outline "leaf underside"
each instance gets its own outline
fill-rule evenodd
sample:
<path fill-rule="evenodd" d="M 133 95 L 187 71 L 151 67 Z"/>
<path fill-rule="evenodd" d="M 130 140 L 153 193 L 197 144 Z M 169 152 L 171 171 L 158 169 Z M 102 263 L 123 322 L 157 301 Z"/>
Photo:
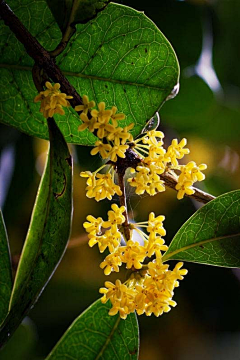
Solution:
<path fill-rule="evenodd" d="M 3 325 L 0 335 L 0 345 L 7 333 L 11 334 L 37 300 L 56 268 L 64 253 L 70 234 L 72 214 L 72 168 L 71 159 L 66 142 L 56 125 L 53 119 L 49 122 L 50 142 L 50 147 L 48 159 L 36 199 L 28 232 L 24 245 L 18 267 L 10 303 L 10 312 Z"/>
<path fill-rule="evenodd" d="M 135 126 L 132 132 L 134 136 L 140 133 L 145 124 L 159 109 L 178 82 L 179 76 L 179 68 L 177 58 L 170 44 L 154 23 L 142 13 L 128 7 L 111 3 L 93 20 L 85 24 L 76 24 L 76 31 L 64 52 L 57 59 L 57 63 L 62 71 L 76 89 L 80 95 L 88 95 L 91 100 L 106 102 L 107 107 L 114 105 L 118 107 L 118 111 L 126 113 L 127 119 L 121 122 L 121 126 L 134 122 Z M 31 73 L 33 62 L 26 53 L 23 47 L 6 26 L 2 23 L 0 29 L 0 52 L 1 56 L 0 69 L 0 103 L 1 121 L 31 135 L 47 139 L 48 134 L 46 121 L 39 112 L 39 104 L 33 103 L 33 99 L 36 94 Z M 20 0 L 10 0 L 9 4 L 23 23 L 47 50 L 54 50 L 61 38 L 61 33 L 52 15 L 45 2 L 39 0 L 33 1 L 27 0 L 24 7 Z M 80 123 L 79 116 L 72 108 L 66 110 L 66 116 L 56 116 L 57 123 L 67 142 L 85 145 L 93 145 L 96 138 L 87 130 L 81 132 L 77 130 Z"/>
<path fill-rule="evenodd" d="M 186 261 L 225 267 L 240 267 L 240 190 L 236 190 L 225 194 L 218 197 L 207 204 L 200 209 L 182 226 L 173 239 L 168 250 L 163 257 L 164 261 L 171 259 Z"/>
<path fill-rule="evenodd" d="M 78 317 L 66 332 L 49 355 L 46 360 L 62 360 L 68 358 L 74 360 L 111 360 L 115 359 L 128 360 L 133 360 L 138 358 L 138 350 L 139 346 L 138 333 L 138 326 L 136 316 L 135 314 L 128 315 L 127 319 L 123 320 L 117 315 L 113 316 L 109 316 L 108 313 L 110 306 L 109 302 L 106 304 L 102 304 L 101 300 L 97 300 L 83 313 Z"/>

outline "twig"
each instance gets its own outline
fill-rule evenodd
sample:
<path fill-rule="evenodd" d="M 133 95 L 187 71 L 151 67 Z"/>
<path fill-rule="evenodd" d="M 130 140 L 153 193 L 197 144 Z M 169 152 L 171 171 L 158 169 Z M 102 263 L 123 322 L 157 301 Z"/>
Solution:
<path fill-rule="evenodd" d="M 214 196 L 203 191 L 194 187 L 193 188 L 195 191 L 195 193 L 191 195 L 185 195 L 192 198 L 198 201 L 199 202 L 204 203 L 204 204 L 216 198 Z M 176 191 L 175 187 L 177 183 L 176 178 L 175 180 L 174 176 L 167 172 L 164 173 L 160 175 L 161 180 L 163 180 L 166 186 L 175 190 Z"/>
<path fill-rule="evenodd" d="M 75 89 L 65 77 L 62 73 L 58 66 L 55 64 L 55 60 L 46 49 L 44 49 L 38 41 L 31 34 L 25 27 L 4 0 L 0 0 L 0 15 L 2 19 L 15 35 L 18 40 L 24 45 L 26 51 L 39 67 L 44 69 L 46 73 L 53 82 L 61 84 L 61 90 L 68 95 L 73 96 L 73 99 L 69 100 L 72 106 L 75 107 L 76 105 L 83 104 L 81 96 L 77 93 Z"/>

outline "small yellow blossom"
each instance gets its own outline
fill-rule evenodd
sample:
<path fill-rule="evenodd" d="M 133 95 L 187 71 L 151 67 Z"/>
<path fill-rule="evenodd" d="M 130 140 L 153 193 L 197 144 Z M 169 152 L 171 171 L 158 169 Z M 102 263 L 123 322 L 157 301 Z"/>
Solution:
<path fill-rule="evenodd" d="M 53 87 L 50 82 L 46 81 L 45 85 L 47 89 L 44 91 L 42 91 L 35 97 L 34 102 L 41 102 L 40 110 L 45 118 L 51 117 L 55 114 L 57 114 L 64 115 L 65 113 L 64 108 L 63 110 L 62 106 L 69 107 L 70 105 L 68 99 L 72 99 L 73 97 L 60 92 L 60 85 L 59 83 L 55 83 Z"/>
<path fill-rule="evenodd" d="M 96 122 L 97 122 L 95 118 L 92 117 L 90 120 L 88 117 L 85 113 L 81 113 L 80 115 L 80 119 L 83 121 L 83 125 L 82 123 L 78 128 L 78 131 L 84 131 L 87 127 L 92 133 L 96 127 L 95 128 Z"/>
<path fill-rule="evenodd" d="M 124 206 L 122 206 L 119 208 L 117 204 L 112 204 L 111 206 L 112 210 L 109 210 L 108 213 L 108 221 L 106 221 L 103 223 L 103 227 L 107 228 L 112 226 L 116 224 L 119 225 L 123 224 L 125 220 L 125 216 L 123 214 L 125 211 L 126 210 Z"/>
<path fill-rule="evenodd" d="M 88 215 L 87 218 L 88 222 L 84 222 L 83 225 L 86 230 L 88 233 L 92 233 L 97 234 L 101 232 L 101 227 L 103 223 L 103 219 L 101 217 L 95 218 L 91 215 Z"/>
<path fill-rule="evenodd" d="M 109 124 L 109 118 L 105 118 L 104 121 L 100 122 L 98 122 L 95 124 L 95 128 L 98 129 L 97 132 L 97 134 L 98 138 L 103 139 L 101 138 L 107 137 L 108 134 L 114 132 L 115 129 L 113 125 Z M 99 118 L 98 119 L 99 121 Z"/>
<path fill-rule="evenodd" d="M 157 216 L 155 219 L 155 215 L 154 212 L 152 212 L 149 214 L 148 227 L 147 225 L 147 230 L 150 234 L 150 231 L 154 236 L 157 234 L 162 235 L 160 236 L 164 236 L 166 235 L 166 231 L 163 227 L 163 221 L 165 220 L 165 216 Z"/>
<path fill-rule="evenodd" d="M 89 101 L 89 100 L 88 96 L 84 95 L 83 95 L 82 99 L 83 103 L 84 104 L 75 106 L 75 110 L 77 111 L 81 111 L 86 114 L 87 114 L 90 109 L 95 106 L 95 102 L 93 101 Z"/>
<path fill-rule="evenodd" d="M 118 123 L 118 121 L 126 119 L 125 118 L 125 114 L 121 113 L 116 114 L 117 110 L 117 107 L 115 106 L 113 106 L 111 110 L 112 113 L 111 116 L 112 123 L 114 127 L 117 127 Z"/>
<path fill-rule="evenodd" d="M 112 148 L 111 152 L 110 153 L 110 157 L 111 161 L 116 162 L 117 160 L 117 156 L 123 158 L 125 158 L 125 154 L 126 150 L 130 147 L 127 145 L 114 145 Z"/>
<path fill-rule="evenodd" d="M 177 185 L 175 187 L 176 190 L 178 190 L 177 197 L 179 200 L 183 198 L 185 194 L 190 195 L 194 194 L 195 190 L 192 187 L 193 182 L 188 180 L 183 182 L 177 183 Z"/>
<path fill-rule="evenodd" d="M 105 102 L 101 102 L 98 104 L 98 108 L 99 110 L 94 109 L 91 111 L 91 115 L 96 118 L 98 118 L 98 121 L 101 123 L 105 123 L 106 119 L 107 120 L 109 121 L 111 114 L 112 116 L 112 111 L 110 110 L 105 110 L 105 106 L 106 106 Z"/>
<path fill-rule="evenodd" d="M 124 263 L 126 263 L 126 267 L 127 269 L 131 269 L 132 267 L 136 269 L 141 269 L 142 267 L 142 263 L 144 260 L 146 256 L 146 249 L 137 242 L 131 241 L 133 240 L 128 240 L 126 246 L 123 246 L 122 249 L 123 250 L 122 261 Z"/>
<path fill-rule="evenodd" d="M 185 165 L 182 165 L 181 168 L 181 173 L 179 176 L 179 182 L 183 182 L 185 180 L 193 181 L 194 182 L 201 181 L 205 179 L 205 175 L 200 171 L 206 170 L 207 166 L 206 164 L 200 164 L 198 167 L 194 161 L 192 161 Z"/>
<path fill-rule="evenodd" d="M 95 155 L 99 152 L 102 158 L 105 159 L 109 157 L 109 152 L 111 151 L 112 147 L 110 144 L 105 144 L 100 141 L 100 140 L 95 143 L 95 147 L 90 151 L 91 155 Z"/>
<path fill-rule="evenodd" d="M 190 150 L 187 148 L 183 148 L 186 146 L 187 142 L 188 141 L 184 138 L 179 142 L 179 144 L 177 139 L 173 139 L 171 144 L 168 148 L 165 156 L 167 161 L 171 161 L 174 167 L 178 165 L 178 163 L 177 159 L 181 159 L 183 158 L 185 154 L 189 154 Z"/>
<path fill-rule="evenodd" d="M 119 266 L 121 266 L 122 265 L 122 261 L 120 255 L 118 251 L 115 251 L 108 255 L 100 265 L 101 268 L 104 269 L 104 273 L 105 275 L 109 275 L 112 271 L 117 272 L 119 272 Z"/>

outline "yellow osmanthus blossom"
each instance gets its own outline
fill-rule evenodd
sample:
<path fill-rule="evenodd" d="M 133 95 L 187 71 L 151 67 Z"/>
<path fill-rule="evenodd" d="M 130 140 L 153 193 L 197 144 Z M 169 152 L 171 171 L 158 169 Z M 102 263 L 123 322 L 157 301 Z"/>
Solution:
<path fill-rule="evenodd" d="M 113 147 L 109 144 L 105 144 L 100 141 L 100 140 L 95 143 L 95 147 L 90 151 L 91 155 L 96 155 L 98 152 L 104 160 L 105 159 L 109 157 L 109 154 L 112 148 Z"/>
<path fill-rule="evenodd" d="M 113 106 L 111 110 L 112 114 L 111 112 L 111 118 L 113 126 L 116 127 L 118 126 L 118 121 L 123 120 L 124 120 L 126 116 L 124 115 L 126 114 L 120 113 L 116 114 L 117 110 L 117 107 L 115 106 Z"/>
<path fill-rule="evenodd" d="M 85 113 L 81 113 L 80 116 L 81 121 L 82 119 L 83 124 L 82 124 L 78 127 L 78 131 L 82 131 L 88 128 L 92 133 L 96 127 L 97 120 L 93 117 L 90 119 L 88 117 Z"/>
<path fill-rule="evenodd" d="M 105 102 L 101 102 L 98 104 L 98 108 L 99 110 L 94 109 L 91 111 L 91 115 L 96 118 L 98 118 L 98 120 L 100 123 L 104 123 L 106 120 L 107 118 L 109 121 L 111 114 L 112 116 L 112 110 L 106 110 L 105 107 L 106 106 Z"/>
<path fill-rule="evenodd" d="M 192 181 L 186 180 L 187 181 L 180 182 L 176 185 L 175 189 L 178 190 L 177 197 L 179 200 L 183 198 L 185 194 L 190 195 L 194 194 L 195 191 L 194 190 L 192 187 L 193 183 Z"/>
<path fill-rule="evenodd" d="M 92 173 L 88 171 L 86 172 L 81 172 L 79 176 L 88 178 L 87 183 L 88 186 L 86 187 L 87 193 L 86 191 L 86 196 L 90 198 L 95 198 L 96 201 L 99 201 L 106 198 L 108 198 L 110 201 L 115 194 L 116 194 L 120 196 L 122 192 L 120 188 L 117 184 L 114 183 L 114 177 L 112 173 L 102 174 L 98 173 L 98 172 L 101 168 L 93 173 Z"/>
<path fill-rule="evenodd" d="M 95 106 L 95 102 L 93 101 L 89 101 L 89 100 L 88 96 L 84 95 L 83 95 L 82 99 L 83 103 L 84 104 L 75 106 L 75 110 L 77 111 L 81 111 L 86 114 L 87 114 L 89 110 Z"/>
<path fill-rule="evenodd" d="M 34 102 L 41 102 L 40 109 L 40 111 L 46 119 L 47 118 L 51 117 L 55 114 L 57 114 L 64 115 L 65 113 L 63 107 L 69 107 L 70 105 L 68 99 L 72 99 L 73 97 L 60 92 L 60 85 L 61 84 L 57 83 L 53 85 L 50 82 L 46 81 L 45 85 L 47 89 L 45 91 L 41 91 L 34 99 Z"/>
<path fill-rule="evenodd" d="M 189 154 L 190 150 L 187 148 L 183 148 L 186 146 L 187 142 L 188 141 L 184 138 L 179 142 L 179 144 L 177 139 L 173 139 L 171 144 L 168 148 L 165 157 L 167 158 L 165 159 L 170 159 L 171 163 L 172 161 L 173 166 L 177 166 L 178 164 L 178 163 L 177 159 L 181 159 L 185 156 L 183 155 Z"/>

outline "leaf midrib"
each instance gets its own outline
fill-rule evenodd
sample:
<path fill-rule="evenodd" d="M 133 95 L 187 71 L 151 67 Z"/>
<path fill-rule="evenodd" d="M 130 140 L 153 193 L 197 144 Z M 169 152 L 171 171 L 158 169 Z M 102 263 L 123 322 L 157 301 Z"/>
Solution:
<path fill-rule="evenodd" d="M 227 235 L 205 240 L 192 244 L 189 245 L 181 248 L 169 253 L 170 254 L 163 255 L 162 260 L 164 262 L 171 258 L 172 260 L 172 256 L 173 256 L 179 253 L 190 249 L 199 246 L 204 245 L 204 244 L 220 240 L 224 240 L 229 238 L 233 238 L 239 236 L 240 236 L 240 233 L 236 233 L 238 234 Z"/>
<path fill-rule="evenodd" d="M 113 83 L 125 85 L 129 85 L 138 87 L 142 87 L 151 89 L 159 91 L 170 91 L 173 89 L 168 87 L 166 88 L 161 88 L 156 86 L 148 85 L 140 83 L 136 83 L 122 80 L 107 78 L 97 76 L 93 75 L 86 75 L 81 73 L 77 73 L 69 71 L 62 71 L 63 74 L 67 76 L 71 76 L 75 77 L 82 78 L 97 80 Z M 0 68 L 10 69 L 17 70 L 23 70 L 32 72 L 32 67 L 30 66 L 26 66 L 10 64 L 0 63 Z"/>
<path fill-rule="evenodd" d="M 95 359 L 95 360 L 99 360 L 99 359 L 103 354 L 105 350 L 110 342 L 112 337 L 113 337 L 114 333 L 116 330 L 119 324 L 120 320 L 120 316 L 119 316 L 111 331 L 111 332 L 107 338 L 103 346 Z"/>

